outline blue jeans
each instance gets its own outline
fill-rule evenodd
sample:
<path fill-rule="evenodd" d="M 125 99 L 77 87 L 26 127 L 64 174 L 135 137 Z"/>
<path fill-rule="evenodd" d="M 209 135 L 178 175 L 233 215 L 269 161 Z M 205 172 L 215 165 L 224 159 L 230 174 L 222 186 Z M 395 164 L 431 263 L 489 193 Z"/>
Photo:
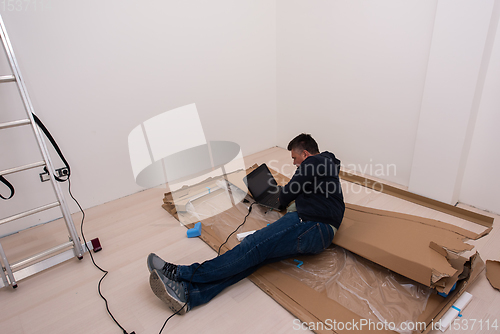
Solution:
<path fill-rule="evenodd" d="M 188 310 L 194 307 L 208 302 L 224 289 L 248 276 L 265 264 L 282 260 L 297 255 L 320 253 L 330 245 L 334 236 L 333 228 L 327 224 L 309 221 L 302 221 L 298 216 L 297 212 L 289 212 L 275 222 L 248 236 L 237 246 L 216 258 L 206 261 L 200 268 L 198 262 L 188 266 L 178 266 L 177 279 L 192 284 L 186 284 L 186 294 L 188 298 Z"/>

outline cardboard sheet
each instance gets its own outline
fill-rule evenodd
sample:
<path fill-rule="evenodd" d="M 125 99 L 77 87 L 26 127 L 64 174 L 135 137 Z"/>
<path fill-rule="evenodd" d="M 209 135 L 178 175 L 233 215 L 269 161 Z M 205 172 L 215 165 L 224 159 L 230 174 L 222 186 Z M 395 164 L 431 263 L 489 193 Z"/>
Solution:
<path fill-rule="evenodd" d="M 466 259 L 458 257 L 455 253 L 471 250 L 474 246 L 464 243 L 465 238 L 476 239 L 482 236 L 453 225 L 430 219 L 404 214 L 369 208 L 351 204 L 346 204 L 346 210 L 343 221 L 334 239 L 334 243 L 350 251 L 396 272 L 411 279 L 442 292 L 448 293 L 462 272 Z"/>
<path fill-rule="evenodd" d="M 327 291 L 320 292 L 294 277 L 285 271 L 276 269 L 272 264 L 260 269 L 248 278 L 276 301 L 317 333 L 349 333 L 353 330 L 330 330 L 332 322 L 347 324 L 366 324 L 358 331 L 353 332 L 364 333 L 376 332 L 381 333 L 397 333 L 389 329 L 377 330 L 367 326 L 376 322 L 362 317 L 329 297 Z M 477 253 L 465 262 L 463 275 L 457 283 L 457 287 L 446 299 L 434 293 L 429 298 L 425 309 L 420 315 L 416 321 L 423 324 L 420 330 L 414 333 L 425 333 L 431 330 L 433 325 L 451 306 L 454 302 L 477 277 L 484 268 L 484 264 Z M 246 213 L 244 208 L 234 208 L 202 222 L 203 226 L 201 238 L 212 248 L 217 251 L 227 235 L 239 225 Z M 266 215 L 276 213 L 261 211 L 256 206 L 247 220 L 248 226 L 244 225 L 242 231 L 265 227 L 268 222 Z M 221 253 L 235 246 L 238 242 L 233 235 L 222 249 Z M 230 226 L 220 222 L 227 222 L 233 220 L 234 225 Z"/>
<path fill-rule="evenodd" d="M 488 279 L 493 288 L 500 290 L 500 262 L 495 260 L 487 260 L 486 263 L 486 276 Z"/>
<path fill-rule="evenodd" d="M 492 227 L 494 218 L 474 212 L 448 204 L 416 194 L 407 191 L 403 189 L 388 185 L 375 180 L 346 171 L 341 170 L 339 174 L 341 179 L 368 187 L 386 194 L 400 198 L 410 202 L 430 208 L 460 218 L 488 227 Z"/>
<path fill-rule="evenodd" d="M 450 308 L 453 303 L 477 277 L 484 268 L 484 264 L 477 253 L 469 258 L 461 257 L 458 253 L 465 250 L 469 250 L 473 247 L 463 242 L 467 239 L 476 239 L 487 233 L 476 234 L 458 227 L 435 220 L 347 204 L 344 220 L 334 239 L 334 243 L 352 252 L 415 281 L 443 292 L 449 292 L 453 284 L 457 282 L 457 288 L 449 294 L 447 298 L 432 294 L 418 320 L 426 324 L 415 333 L 425 333 L 432 330 L 432 324 Z M 303 322 L 325 324 L 334 320 L 345 323 L 362 323 L 363 318 L 314 289 L 286 274 L 269 266 L 265 266 L 249 277 L 258 286 Z M 241 203 L 225 211 L 202 220 L 203 228 L 201 238 L 216 251 L 225 239 L 242 221 L 247 212 L 245 204 Z M 237 232 L 243 232 L 264 227 L 269 222 L 277 219 L 277 212 L 258 211 L 255 206 L 245 225 Z M 179 214 L 176 209 L 170 194 L 165 194 L 163 207 L 175 216 Z M 322 328 L 312 328 L 317 333 L 336 333 L 353 332 L 343 329 L 332 330 L 329 326 Z M 239 243 L 234 234 L 229 240 L 222 252 L 232 248 Z M 287 177 L 273 172 L 279 184 L 287 183 Z M 382 331 L 374 330 L 378 333 L 393 333 L 388 329 Z M 234 173 L 232 177 L 240 178 L 243 174 Z M 370 328 L 365 328 L 357 332 L 370 332 Z M 254 166 L 242 173 L 250 173 Z M 215 193 L 207 196 L 219 196 Z M 228 222 L 221 225 L 221 221 Z"/>

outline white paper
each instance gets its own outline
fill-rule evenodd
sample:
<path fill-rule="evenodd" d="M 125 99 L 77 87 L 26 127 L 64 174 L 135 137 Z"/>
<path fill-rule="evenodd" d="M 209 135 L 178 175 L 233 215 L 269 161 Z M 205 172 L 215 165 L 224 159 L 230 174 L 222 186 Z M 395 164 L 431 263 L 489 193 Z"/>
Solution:
<path fill-rule="evenodd" d="M 239 242 L 240 241 L 242 240 L 247 236 L 254 233 L 257 230 L 252 230 L 254 231 L 245 232 L 237 234 L 237 238 Z"/>

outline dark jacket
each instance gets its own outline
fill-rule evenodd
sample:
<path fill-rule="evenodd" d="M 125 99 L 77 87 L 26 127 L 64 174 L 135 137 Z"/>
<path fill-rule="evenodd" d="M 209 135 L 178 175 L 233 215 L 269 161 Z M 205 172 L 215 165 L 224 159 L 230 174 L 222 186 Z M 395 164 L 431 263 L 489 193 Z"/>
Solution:
<path fill-rule="evenodd" d="M 338 174 L 340 167 L 340 162 L 333 153 L 326 151 L 319 154 L 307 157 L 297 169 L 289 183 L 282 188 L 279 198 L 281 204 L 286 206 L 295 199 L 297 212 L 300 218 L 305 221 L 314 221 L 331 224 L 337 228 L 339 227 L 343 217 L 345 209 L 344 201 Z"/>

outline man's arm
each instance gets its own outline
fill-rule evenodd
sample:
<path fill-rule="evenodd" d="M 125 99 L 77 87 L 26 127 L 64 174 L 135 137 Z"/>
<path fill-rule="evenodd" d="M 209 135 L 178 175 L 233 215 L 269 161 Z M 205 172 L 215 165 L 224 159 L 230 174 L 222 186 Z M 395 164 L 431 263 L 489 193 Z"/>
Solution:
<path fill-rule="evenodd" d="M 281 190 L 279 197 L 280 204 L 285 207 L 291 202 L 295 200 L 300 194 L 304 192 L 304 187 L 308 182 L 312 185 L 314 177 L 313 177 L 312 173 L 303 173 L 303 171 L 307 171 L 303 163 L 299 167 L 292 178 Z"/>

